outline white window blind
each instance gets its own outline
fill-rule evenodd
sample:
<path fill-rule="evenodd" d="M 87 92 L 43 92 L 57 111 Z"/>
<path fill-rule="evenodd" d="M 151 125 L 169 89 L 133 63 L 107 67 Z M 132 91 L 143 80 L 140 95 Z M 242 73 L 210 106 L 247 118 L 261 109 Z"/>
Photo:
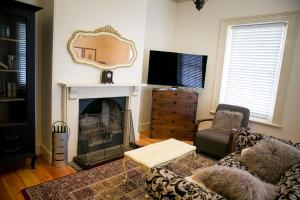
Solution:
<path fill-rule="evenodd" d="M 282 22 L 275 23 L 257 24 L 233 26 L 229 28 L 228 32 L 224 63 L 224 68 L 221 87 L 220 102 L 230 104 L 243 106 L 249 108 L 252 116 L 250 117 L 266 121 L 272 121 L 280 71 L 286 33 L 286 23 Z"/>
<path fill-rule="evenodd" d="M 27 64 L 26 57 L 26 24 L 21 22 L 17 24 L 17 31 L 19 43 L 18 44 L 18 49 L 17 56 L 19 60 L 18 65 L 19 72 L 18 75 L 18 82 L 19 86 L 23 87 L 26 86 L 26 68 Z"/>

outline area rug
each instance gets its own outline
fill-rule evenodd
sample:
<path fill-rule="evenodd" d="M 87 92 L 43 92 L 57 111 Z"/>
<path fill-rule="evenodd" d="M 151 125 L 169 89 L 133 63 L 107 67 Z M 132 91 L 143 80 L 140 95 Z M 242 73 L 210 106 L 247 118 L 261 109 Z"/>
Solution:
<path fill-rule="evenodd" d="M 138 200 L 145 199 L 144 180 L 144 171 L 139 166 L 132 162 L 127 162 L 127 170 L 129 179 L 125 184 L 123 181 L 125 174 L 122 159 L 120 159 L 92 169 L 60 178 L 31 187 L 22 190 L 22 193 L 26 200 L 89 200 L 93 199 L 102 200 L 116 199 L 123 200 Z M 191 157 L 187 157 L 170 164 L 166 167 L 174 172 L 183 176 L 189 175 L 188 164 L 190 163 Z M 211 159 L 202 155 L 197 154 L 192 166 L 192 170 L 213 165 L 214 161 Z"/>

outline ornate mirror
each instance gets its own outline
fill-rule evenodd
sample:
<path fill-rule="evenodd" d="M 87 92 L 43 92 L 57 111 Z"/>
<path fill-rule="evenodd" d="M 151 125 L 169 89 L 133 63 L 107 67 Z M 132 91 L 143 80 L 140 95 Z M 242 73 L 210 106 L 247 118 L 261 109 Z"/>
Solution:
<path fill-rule="evenodd" d="M 127 67 L 131 66 L 134 62 L 136 58 L 136 49 L 134 44 L 132 41 L 122 37 L 119 33 L 110 26 L 105 26 L 105 27 L 97 29 L 93 31 L 75 31 L 72 35 L 68 42 L 68 49 L 71 56 L 74 62 L 84 64 L 91 65 L 103 69 L 109 70 L 120 67 Z"/>

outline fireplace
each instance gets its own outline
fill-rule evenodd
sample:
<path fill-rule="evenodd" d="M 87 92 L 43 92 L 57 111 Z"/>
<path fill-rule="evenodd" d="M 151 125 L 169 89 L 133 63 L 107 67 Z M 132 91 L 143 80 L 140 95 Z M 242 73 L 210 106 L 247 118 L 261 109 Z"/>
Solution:
<path fill-rule="evenodd" d="M 126 110 L 126 97 L 113 97 L 111 98 L 103 98 L 81 99 L 79 101 L 79 121 L 77 155 L 73 159 L 81 168 L 86 169 L 102 164 L 121 157 L 125 151 L 135 148 L 135 142 L 132 122 L 132 118 L 130 110 Z"/>

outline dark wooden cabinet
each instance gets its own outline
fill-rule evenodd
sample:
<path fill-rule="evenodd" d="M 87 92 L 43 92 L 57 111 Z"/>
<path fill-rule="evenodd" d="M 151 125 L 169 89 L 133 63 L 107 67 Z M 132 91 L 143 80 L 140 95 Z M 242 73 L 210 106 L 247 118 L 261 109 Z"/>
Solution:
<path fill-rule="evenodd" d="M 34 168 L 35 156 L 35 12 L 41 8 L 19 2 L 6 0 L 0 2 L 0 164 L 17 161 L 28 157 L 32 158 L 32 168 Z"/>
<path fill-rule="evenodd" d="M 192 92 L 176 89 L 154 89 L 152 92 L 152 112 L 151 116 L 150 137 L 153 138 L 173 138 L 189 140 L 193 140 L 195 133 L 195 123 L 197 108 L 198 97 L 198 93 Z"/>

